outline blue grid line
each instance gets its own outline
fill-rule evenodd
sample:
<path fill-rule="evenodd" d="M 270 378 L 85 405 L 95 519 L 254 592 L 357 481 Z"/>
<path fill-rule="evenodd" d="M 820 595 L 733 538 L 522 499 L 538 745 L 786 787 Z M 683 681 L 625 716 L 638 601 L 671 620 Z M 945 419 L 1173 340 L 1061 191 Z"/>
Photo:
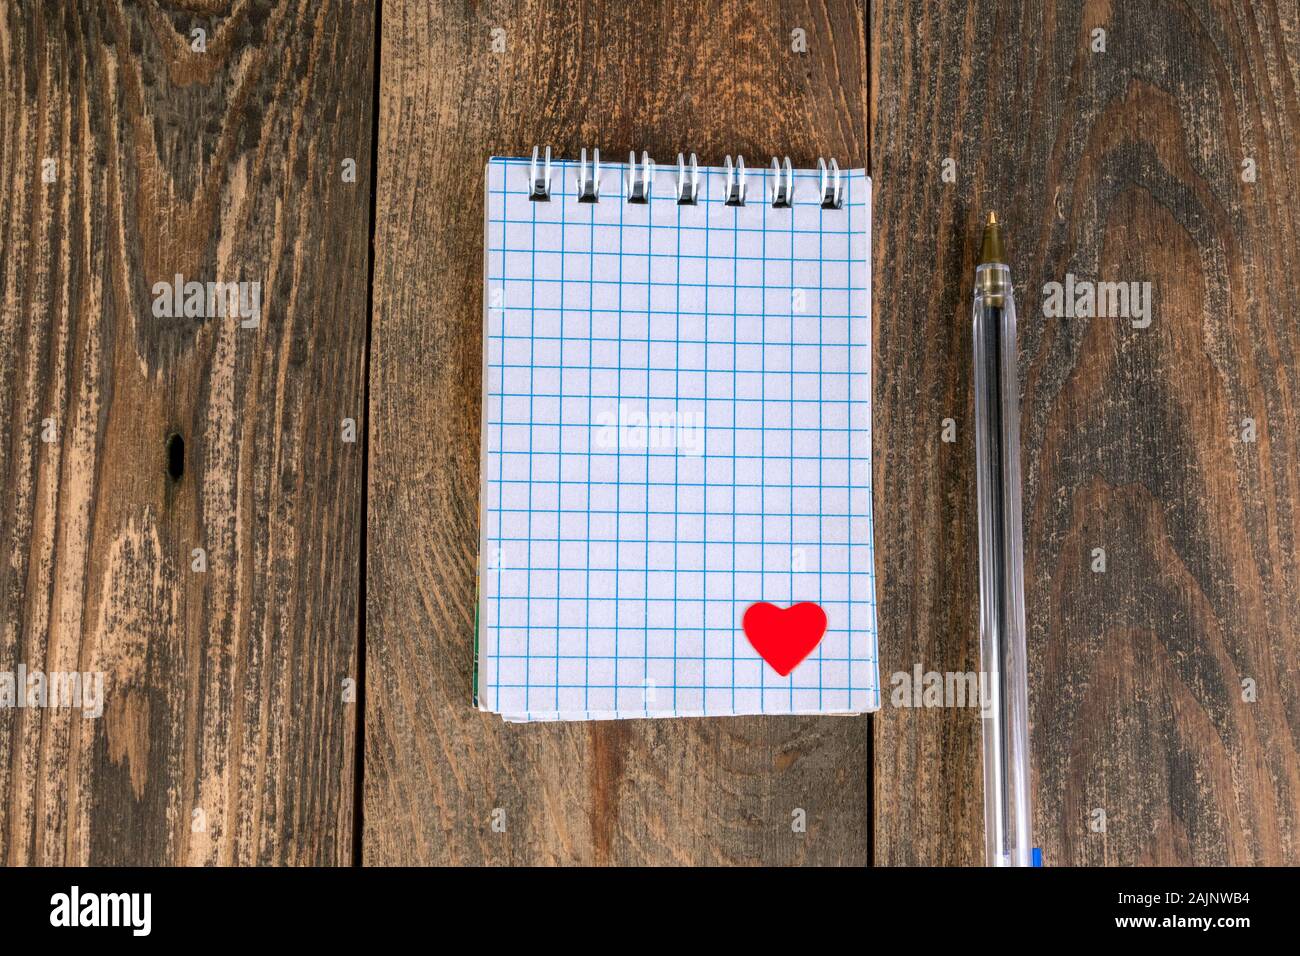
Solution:
<path fill-rule="evenodd" d="M 816 264 L 822 262 L 849 264 L 857 261 L 851 257 L 824 257 L 826 258 L 791 256 L 789 262 Z M 671 253 L 657 252 L 649 252 L 642 254 L 651 259 L 674 260 L 678 257 Z M 750 256 L 735 254 L 732 258 L 734 262 L 764 262 L 764 256 Z M 508 247 L 497 251 L 509 253 L 529 254 L 532 250 L 524 247 Z M 706 261 L 710 258 L 702 254 L 684 253 L 680 259 Z M 543 255 L 581 255 L 563 250 L 540 250 Z M 597 257 L 606 256 L 616 259 L 617 253 L 598 250 L 592 250 L 588 253 Z M 674 283 L 657 282 L 656 284 L 669 285 Z M 765 230 L 753 230 L 761 233 Z M 738 229 L 741 233 L 746 230 Z"/>
<path fill-rule="evenodd" d="M 851 489 L 848 493 L 848 508 L 849 512 L 848 527 L 848 535 L 850 546 L 848 550 L 848 562 L 850 590 L 852 586 L 852 556 L 853 492 Z M 851 602 L 848 608 L 848 626 L 849 656 L 852 657 L 853 625 L 853 604 Z M 852 398 L 852 390 L 853 378 L 850 374 L 847 381 L 848 397 L 851 404 Z M 852 432 L 847 437 L 849 458 L 852 458 Z M 846 200 L 851 196 L 852 186 L 851 180 L 846 186 Z M 848 367 L 852 371 L 852 350 L 850 346 L 848 357 Z M 851 204 L 846 211 L 851 227 L 851 215 L 852 209 Z M 870 318 L 868 315 L 867 322 L 868 336 L 870 333 Z M 852 664 L 850 664 L 850 683 L 852 678 Z M 850 334 L 850 343 L 852 338 Z"/>
<path fill-rule="evenodd" d="M 823 555 L 822 539 L 825 517 L 824 494 L 824 432 L 819 430 L 817 434 L 818 440 L 818 508 L 821 519 L 818 523 L 818 554 Z M 823 238 L 819 235 L 818 246 L 819 252 L 818 256 L 819 294 L 818 310 L 820 314 L 825 312 L 824 297 L 821 292 L 824 285 L 825 260 Z M 824 336 L 820 321 L 818 327 L 818 374 L 817 385 L 819 406 L 823 401 L 823 376 Z M 819 644 L 817 661 L 818 669 L 818 707 L 823 706 L 824 664 L 823 649 Z M 824 578 L 819 574 L 818 581 L 818 604 L 824 607 Z M 819 226 L 824 229 L 825 208 L 819 210 Z M 791 465 L 793 482 L 793 459 Z M 819 560 L 819 571 L 823 568 Z M 793 373 L 792 375 L 792 395 L 793 393 Z"/>
<path fill-rule="evenodd" d="M 861 231 L 854 232 L 847 230 L 826 230 L 825 235 L 834 236 L 865 236 L 865 232 Z M 819 235 L 819 230 L 795 228 L 787 232 L 797 236 L 814 236 Z M 682 230 L 687 233 L 708 231 L 709 226 L 699 226 L 683 225 Z M 761 228 L 738 226 L 736 232 L 745 234 L 762 232 Z M 504 221 L 508 225 L 519 225 L 526 224 L 526 220 L 508 219 Z M 645 224 L 628 224 L 627 229 L 648 229 Z M 542 252 L 556 252 L 559 250 L 543 249 Z"/>
<path fill-rule="evenodd" d="M 586 587 L 586 612 L 584 618 L 586 629 L 584 651 L 589 657 L 590 651 L 590 592 L 591 546 L 592 540 L 590 524 L 591 514 L 588 510 L 586 526 L 586 558 L 587 562 Z M 584 663 L 584 710 L 589 709 L 590 659 Z M 592 406 L 593 396 L 588 388 L 587 447 L 589 453 L 591 446 L 592 422 Z M 589 233 L 588 250 L 594 249 L 595 205 L 590 207 Z M 592 333 L 594 326 L 594 315 L 590 310 L 591 299 L 589 295 L 588 334 L 588 360 L 593 346 Z M 588 452 L 587 460 L 587 501 L 591 501 L 591 467 L 593 459 Z M 588 281 L 592 280 L 594 269 L 594 256 L 588 256 Z"/>
<path fill-rule="evenodd" d="M 708 633 L 706 629 L 701 644 L 701 670 L 703 675 L 702 688 L 702 709 L 706 716 L 708 712 L 708 670 L 705 663 L 708 657 Z M 704 182 L 705 190 L 705 203 L 704 232 L 705 256 L 708 257 L 710 235 L 709 228 L 708 205 L 711 201 L 710 196 L 712 177 L 706 177 Z M 704 325 L 704 384 L 703 395 L 706 408 L 708 407 L 708 325 L 707 320 Z M 702 556 L 702 593 L 707 596 L 708 566 L 708 554 L 706 548 Z M 702 493 L 702 520 L 707 521 L 708 509 L 708 487 L 706 483 Z M 707 317 L 709 310 L 709 289 L 706 284 L 704 291 L 704 312 Z M 709 456 L 707 441 L 704 448 L 704 468 L 707 475 Z M 682 286 L 679 281 L 678 296 Z"/>
<path fill-rule="evenodd" d="M 649 648 L 648 638 L 643 644 L 642 674 L 643 678 L 643 713 L 649 714 L 650 693 L 649 662 L 648 656 Z M 646 371 L 648 384 L 650 372 L 650 328 L 647 320 L 646 327 Z M 650 260 L 654 232 L 652 228 L 647 231 L 647 258 L 646 262 L 647 278 L 649 278 Z M 645 466 L 645 483 L 648 489 L 650 477 L 650 466 L 651 458 L 647 442 Z M 649 617 L 649 590 L 647 585 L 643 600 L 643 613 L 648 623 Z M 644 559 L 646 567 L 650 567 L 650 544 L 648 533 L 644 545 Z M 645 497 L 645 520 L 648 529 L 649 519 L 649 496 L 648 491 Z M 653 206 L 647 206 L 647 220 L 653 226 L 652 215 Z M 647 419 L 650 413 L 649 395 L 646 395 L 646 409 Z"/>
<path fill-rule="evenodd" d="M 622 363 L 623 295 L 624 273 L 623 248 L 624 241 L 623 220 L 624 203 L 620 200 L 619 205 L 618 258 L 618 333 L 619 339 L 617 347 L 618 379 L 618 403 L 615 409 L 622 410 Z M 614 675 L 614 710 L 618 711 L 619 693 L 619 658 L 618 654 L 619 638 L 619 631 L 616 627 L 614 641 L 615 654 L 613 663 Z M 621 481 L 615 483 L 615 506 L 618 511 L 615 517 L 615 537 L 621 542 L 619 526 L 622 517 L 620 504 L 623 485 Z M 615 546 L 615 607 L 618 603 L 620 575 L 619 564 L 621 549 Z M 616 468 L 616 473 L 621 475 L 622 441 L 617 443 L 618 454 Z"/>
<path fill-rule="evenodd" d="M 674 372 L 674 422 L 680 421 L 681 323 L 681 289 L 678 283 L 675 290 L 675 347 L 677 360 Z M 678 567 L 680 530 L 680 445 L 674 443 L 674 523 L 673 558 L 674 568 Z M 679 611 L 677 574 L 673 575 L 673 688 L 672 692 L 673 710 L 678 710 L 678 633 Z M 681 205 L 677 203 L 675 225 L 675 249 L 677 257 L 675 268 L 675 278 L 679 283 L 681 271 Z M 647 477 L 647 508 L 649 500 L 649 481 Z M 650 542 L 650 536 L 647 529 L 647 541 Z M 650 323 L 647 317 L 647 332 Z M 649 519 L 649 513 L 647 509 L 647 523 Z"/>
<path fill-rule="evenodd" d="M 532 338 L 536 325 L 534 288 L 530 285 L 530 333 L 529 406 L 529 421 L 534 421 L 534 397 L 536 368 L 531 367 L 535 350 L 535 342 Z M 530 281 L 535 284 L 536 274 L 536 204 L 530 204 L 534 251 L 531 255 Z M 531 567 L 532 549 L 527 547 L 529 570 L 526 597 L 526 618 L 531 622 L 531 584 L 532 580 Z M 532 448 L 533 431 L 529 429 L 529 455 L 528 464 L 529 484 L 532 484 L 533 468 Z M 530 697 L 531 689 L 527 677 L 530 672 L 526 667 L 524 705 L 526 710 L 530 708 Z M 527 517 L 528 537 L 532 537 L 532 511 L 530 510 Z M 527 652 L 531 657 L 531 630 L 525 634 Z"/>
<path fill-rule="evenodd" d="M 564 376 L 562 370 L 559 376 L 559 398 L 557 415 L 558 435 L 557 450 L 561 467 L 564 460 L 564 434 L 563 421 L 564 393 Z M 554 701 L 556 710 L 559 710 L 559 691 L 560 608 L 557 602 L 555 628 L 556 632 Z M 560 270 L 561 285 L 560 291 L 561 331 L 563 319 L 565 287 L 564 282 L 564 257 L 561 253 Z M 569 203 L 560 203 L 561 213 L 560 226 L 562 238 L 565 231 L 565 212 Z M 564 368 L 564 336 L 561 334 L 559 344 L 559 365 Z M 556 522 L 558 527 L 561 520 L 561 498 L 557 493 L 556 500 Z M 561 543 L 557 534 L 555 562 L 557 566 L 561 563 Z M 530 401 L 536 397 L 535 386 L 530 397 Z M 530 333 L 535 334 L 535 329 L 530 329 Z M 530 419 L 534 418 L 530 412 Z"/>
<path fill-rule="evenodd" d="M 682 545 L 716 543 L 705 539 L 694 539 L 675 536 L 671 538 L 646 538 L 649 544 Z M 791 546 L 834 548 L 851 547 L 847 541 L 841 542 L 796 539 L 789 542 Z M 518 543 L 529 541 L 536 543 L 550 543 L 570 540 L 563 537 L 535 535 L 531 537 L 501 537 L 501 541 Z M 815 519 L 820 516 L 810 514 L 770 513 L 763 514 L 749 513 L 737 517 L 761 517 L 765 516 Z M 741 538 L 734 541 L 736 545 L 765 547 L 769 543 L 765 539 L 755 540 Z M 619 539 L 592 536 L 589 543 L 619 543 Z M 650 511 L 650 516 L 673 516 L 673 511 Z M 847 514 L 829 514 L 821 517 L 848 518 Z M 586 514 L 578 508 L 564 511 L 569 514 Z M 616 514 L 611 510 L 601 511 L 593 510 L 590 514 Z M 527 509 L 507 509 L 505 513 L 522 513 Z M 752 573 L 777 573 L 760 570 Z M 566 568 L 570 570 L 582 570 L 582 567 Z"/>
<path fill-rule="evenodd" d="M 559 654 L 559 660 L 613 660 L 613 655 Z M 855 659 L 845 656 L 828 656 L 824 659 L 829 663 L 846 663 Z M 649 655 L 648 660 L 665 661 L 672 661 L 676 659 L 674 655 L 665 654 L 663 655 Z M 502 659 L 515 660 L 523 660 L 528 659 L 526 654 L 499 654 Z M 651 629 L 655 630 L 673 631 L 673 628 L 664 627 Z M 731 632 L 732 628 L 716 628 L 716 630 Z M 816 686 L 801 688 L 816 690 Z M 842 630 L 837 633 L 847 633 L 847 630 Z"/>
<path fill-rule="evenodd" d="M 794 407 L 795 383 L 793 373 L 794 365 L 794 316 L 793 297 L 795 293 L 793 286 L 790 291 L 791 299 L 791 330 L 789 356 L 789 367 L 791 371 L 789 385 L 789 413 L 791 423 L 795 420 Z M 794 582 L 794 569 L 793 554 L 789 561 L 789 604 L 795 603 Z M 788 460 L 790 493 L 792 502 L 794 497 L 794 474 L 793 441 L 790 450 L 791 456 Z M 790 228 L 791 257 L 790 266 L 792 277 L 794 272 L 793 253 L 795 243 L 794 236 L 794 217 L 791 215 Z M 793 681 L 790 681 L 789 705 L 793 710 Z M 819 207 L 819 225 L 818 236 L 819 250 L 821 245 L 821 211 Z M 819 314 L 821 310 L 820 280 L 819 275 Z M 821 565 L 819 561 L 819 581 L 821 574 Z M 820 481 L 817 494 L 821 494 Z"/>
<path fill-rule="evenodd" d="M 500 363 L 500 367 L 504 369 L 529 369 L 562 371 L 561 365 L 555 364 Z M 661 372 L 688 371 L 697 371 L 702 372 L 709 371 L 708 367 L 702 368 L 674 369 L 666 367 L 654 366 L 648 371 Z M 863 378 L 867 373 L 836 370 L 826 370 L 824 376 L 845 376 L 856 375 Z M 623 371 L 617 366 L 593 365 L 589 366 L 590 371 Z M 737 401 L 758 401 L 759 399 L 736 398 Z M 512 424 L 512 423 L 496 420 L 492 424 Z M 558 393 L 551 393 L 548 397 L 558 397 Z M 813 374 L 797 371 L 792 374 Z M 866 402 L 865 398 L 857 401 Z M 537 397 L 543 397 L 540 392 Z M 609 397 L 597 395 L 596 397 Z"/>
<path fill-rule="evenodd" d="M 782 428 L 782 430 L 797 434 L 803 432 L 829 434 L 847 434 L 851 432 L 863 433 L 867 430 L 859 426 L 828 426 L 822 429 L 805 426 Z M 764 432 L 768 430 L 760 426 L 737 425 L 723 428 L 719 426 L 707 426 L 706 431 Z M 728 454 L 714 457 L 729 460 L 764 459 L 765 455 L 748 455 Z M 489 426 L 514 427 L 519 423 L 500 421 L 491 421 Z M 499 449 L 498 453 L 503 455 L 526 454 L 525 450 Z M 589 453 L 592 457 L 614 457 L 615 452 L 593 451 Z M 562 429 L 561 424 L 540 422 L 537 427 Z M 558 393 L 537 393 L 534 398 L 559 398 Z M 792 455 L 794 459 L 818 460 L 818 456 L 808 455 Z M 827 458 L 847 461 L 851 457 L 846 454 L 838 456 L 822 456 L 823 460 Z M 528 397 L 527 393 L 510 393 L 505 397 Z M 600 398 L 612 398 L 612 396 L 594 393 L 588 397 Z M 538 452 L 542 455 L 551 453 Z M 860 399 L 857 403 L 864 404 Z"/>
<path fill-rule="evenodd" d="M 785 486 L 796 490 L 821 488 L 830 489 L 854 489 L 859 486 L 851 483 L 820 484 L 814 483 L 796 483 Z M 729 486 L 728 484 L 716 482 L 680 482 L 675 486 L 680 487 L 720 488 Z M 493 483 L 505 485 L 519 484 L 530 485 L 530 481 L 526 479 L 503 479 Z M 737 482 L 737 488 L 758 488 L 763 487 L 764 482 Z M 568 485 L 578 485 L 587 484 L 582 480 L 561 480 L 547 482 L 551 484 Z M 675 487 L 673 482 L 651 482 L 650 487 Z M 767 514 L 790 516 L 791 512 L 767 512 Z M 530 509 L 504 508 L 501 510 L 512 511 L 526 511 Z M 729 460 L 730 456 L 713 456 L 719 460 Z M 597 482 L 597 484 L 619 484 L 613 480 L 606 482 Z M 848 515 L 837 515 L 837 517 L 848 517 Z M 599 513 L 597 509 L 593 509 L 593 513 Z"/>
<path fill-rule="evenodd" d="M 564 689 L 577 689 L 585 687 L 589 689 L 611 689 L 616 691 L 622 689 L 628 689 L 626 685 L 590 683 L 585 684 L 565 683 L 559 686 Z M 817 693 L 820 689 L 816 686 L 808 687 L 792 686 L 791 695 L 796 691 Z M 736 684 L 734 690 L 761 690 L 760 685 Z M 826 690 L 853 691 L 861 688 L 849 685 L 835 687 L 827 687 Z M 685 690 L 706 688 L 708 684 L 682 684 L 681 689 Z M 515 688 L 528 686 L 524 684 L 516 684 L 502 682 L 499 686 L 503 688 Z M 706 713 L 701 716 L 710 716 Z"/>
<path fill-rule="evenodd" d="M 685 634 L 709 632 L 727 634 L 733 634 L 736 628 L 728 626 L 715 626 L 711 627 L 691 626 L 676 627 L 664 625 L 644 628 L 650 631 Z M 561 655 L 561 659 L 588 660 L 615 659 L 613 654 L 606 655 L 585 653 L 572 655 Z M 629 626 L 607 625 L 598 627 L 594 630 L 612 632 L 618 630 L 629 631 L 643 629 L 639 626 L 634 628 Z M 854 632 L 848 628 L 828 628 L 826 633 L 847 635 Z M 532 659 L 529 654 L 512 654 L 506 653 L 498 655 L 503 658 Z M 561 625 L 561 630 L 583 631 L 582 625 Z M 527 631 L 526 626 L 509 626 L 500 629 L 504 631 Z M 857 660 L 858 658 L 828 656 L 827 661 Z M 651 655 L 651 659 L 673 659 L 666 655 Z M 849 605 L 847 600 L 828 602 L 834 605 Z"/>
<path fill-rule="evenodd" d="M 575 572 L 584 570 L 583 566 L 573 565 L 538 565 L 526 570 L 533 572 L 555 573 L 569 571 Z M 598 597 L 589 599 L 581 595 L 548 595 L 536 594 L 535 599 L 539 600 L 544 597 L 548 600 L 587 602 L 591 600 L 598 602 L 614 599 Z M 823 576 L 829 578 L 849 577 L 849 571 L 826 570 L 822 572 Z M 590 567 L 591 572 L 615 572 L 621 569 L 610 566 L 597 566 Z M 703 574 L 729 578 L 731 570 L 714 570 Z M 648 572 L 654 574 L 698 574 L 702 572 L 665 571 Z M 685 604 L 695 600 L 704 601 L 712 598 L 693 598 L 679 597 L 678 601 Z M 594 539 L 592 543 L 613 543 L 612 539 Z M 521 601 L 526 599 L 522 597 L 504 597 L 505 601 Z M 757 571 L 745 571 L 740 573 L 757 577 L 761 573 Z M 666 601 L 671 603 L 671 598 L 650 598 L 649 600 L 656 602 Z M 535 543 L 550 543 L 550 539 L 533 539 Z M 740 542 L 746 546 L 752 546 L 756 542 Z M 855 603 L 868 603 L 855 598 Z M 772 571 L 767 575 L 776 575 L 778 572 Z M 833 600 L 828 598 L 828 604 Z M 509 625 L 498 625 L 503 627 Z"/>
<path fill-rule="evenodd" d="M 736 421 L 737 364 L 734 360 L 736 349 L 737 326 L 738 321 L 735 315 L 737 295 L 735 250 L 738 244 L 737 230 L 739 214 L 739 207 L 732 207 L 732 350 L 733 360 L 731 368 L 732 376 L 732 423 Z M 736 593 L 736 547 L 734 530 L 736 489 L 736 470 L 733 464 L 732 473 L 730 507 L 732 514 L 731 555 L 731 595 Z M 731 634 L 730 662 L 731 666 L 731 710 L 736 710 L 736 633 L 734 629 Z M 760 240 L 765 239 L 766 233 L 765 229 L 760 234 Z M 765 220 L 766 206 L 765 202 L 762 207 Z M 764 288 L 760 282 L 759 287 Z"/>
<path fill-rule="evenodd" d="M 766 416 L 767 386 L 767 350 L 766 346 L 767 330 L 767 298 L 764 294 L 760 299 L 761 311 L 760 321 L 761 325 L 760 339 L 764 346 L 760 353 L 760 403 L 759 407 L 760 421 L 760 460 L 766 460 L 767 421 Z M 767 205 L 764 201 L 763 211 L 761 245 L 762 273 L 761 282 L 766 288 L 767 242 Z M 761 521 L 760 526 L 760 581 L 766 580 L 766 521 Z M 760 710 L 766 711 L 766 669 L 760 669 Z M 766 482 L 760 489 L 760 510 L 766 514 Z M 766 167 L 764 167 L 763 176 L 764 200 L 766 200 L 768 184 Z M 733 401 L 732 428 L 736 428 L 737 412 L 736 403 Z M 734 482 L 735 469 L 733 464 L 733 521 L 734 519 L 736 486 Z M 793 326 L 793 303 L 791 309 L 791 322 Z M 733 533 L 733 555 L 736 544 Z M 736 345 L 733 339 L 733 359 Z M 733 311 L 733 322 L 738 320 Z M 733 385 L 733 400 L 736 394 Z"/>
<path fill-rule="evenodd" d="M 646 340 L 649 344 L 667 344 L 671 345 L 694 344 L 704 344 L 705 340 L 686 337 L 678 338 L 659 338 L 651 337 Z M 738 339 L 732 344 L 737 347 L 742 346 L 764 347 L 770 344 L 761 339 L 755 340 Z M 496 341 L 520 341 L 530 339 L 529 335 L 509 335 L 504 334 L 491 337 Z M 531 337 L 540 342 L 560 341 L 567 336 L 537 334 Z M 759 318 L 765 320 L 770 313 L 764 311 L 752 314 L 735 313 L 738 318 Z M 589 335 L 591 342 L 617 342 L 617 337 Z M 794 343 L 795 347 L 801 349 L 812 350 L 817 347 L 810 343 Z M 649 313 L 675 317 L 679 314 L 674 310 L 661 313 Z M 589 307 L 584 311 L 593 312 L 608 311 L 611 315 L 617 310 L 597 310 Z M 841 316 L 828 316 L 824 318 L 839 318 L 850 321 L 853 317 L 847 315 Z M 536 311 L 548 311 L 543 308 Z"/>
<path fill-rule="evenodd" d="M 661 286 L 665 283 L 647 280 L 636 280 L 620 278 L 619 280 L 592 279 L 589 284 L 594 287 L 603 285 L 618 286 Z M 733 290 L 757 290 L 762 291 L 781 290 L 792 291 L 801 287 L 792 284 L 770 284 L 766 286 L 755 283 L 733 283 Z M 716 289 L 718 285 L 707 281 L 702 282 L 680 282 L 676 284 L 682 288 Z M 826 291 L 850 292 L 855 291 L 866 291 L 865 286 L 830 286 Z M 529 280 L 534 283 L 550 283 L 558 286 L 563 282 L 560 278 L 539 277 Z M 619 233 L 621 239 L 624 233 Z M 732 232 L 739 231 L 733 228 Z"/>
<path fill-rule="evenodd" d="M 822 317 L 828 324 L 843 323 L 847 326 L 860 316 L 829 311 Z M 677 310 L 648 308 L 637 310 L 638 315 L 667 318 L 677 316 Z M 611 307 L 590 305 L 583 309 L 570 311 L 585 311 L 593 315 L 616 315 L 620 310 Z M 685 318 L 707 320 L 710 316 L 702 310 L 683 308 L 680 315 Z M 737 310 L 737 318 L 759 319 L 763 317 L 764 313 Z M 560 312 L 557 307 L 543 305 L 536 308 L 536 312 L 546 315 Z M 655 282 L 649 284 L 650 289 L 678 288 L 678 284 Z M 703 340 L 684 336 L 682 344 L 699 344 Z M 515 336 L 503 336 L 498 332 L 491 336 L 494 341 L 503 339 L 510 340 Z M 765 314 L 772 317 L 794 317 L 791 313 L 778 314 L 769 311 Z M 773 345 L 778 343 L 760 343 L 756 341 L 741 341 L 743 345 Z M 867 291 L 855 286 L 852 290 L 839 288 L 827 291 Z M 538 335 L 540 341 L 554 340 L 555 336 Z M 853 343 L 855 349 L 864 349 L 868 347 L 866 343 Z M 615 339 L 596 336 L 595 342 L 612 341 Z M 518 284 L 519 279 L 500 279 L 506 283 Z M 682 283 L 681 288 L 703 288 Z M 811 343 L 795 343 L 797 345 L 810 347 Z M 591 285 L 601 285 L 600 281 L 592 280 Z M 791 286 L 787 290 L 802 288 Z M 652 342 L 664 341 L 652 338 Z"/>

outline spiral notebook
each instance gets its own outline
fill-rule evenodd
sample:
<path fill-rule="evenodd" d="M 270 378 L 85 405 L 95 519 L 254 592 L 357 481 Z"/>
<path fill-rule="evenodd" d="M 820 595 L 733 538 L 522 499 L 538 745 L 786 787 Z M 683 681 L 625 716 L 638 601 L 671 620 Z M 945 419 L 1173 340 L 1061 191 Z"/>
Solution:
<path fill-rule="evenodd" d="M 656 167 L 646 155 L 623 164 L 545 157 L 492 158 L 486 168 L 481 533 L 474 697 L 478 706 L 512 721 L 760 714 L 858 713 L 879 707 L 871 482 L 870 180 L 862 170 L 745 167 L 728 157 L 722 167 L 700 167 L 694 156 Z"/>

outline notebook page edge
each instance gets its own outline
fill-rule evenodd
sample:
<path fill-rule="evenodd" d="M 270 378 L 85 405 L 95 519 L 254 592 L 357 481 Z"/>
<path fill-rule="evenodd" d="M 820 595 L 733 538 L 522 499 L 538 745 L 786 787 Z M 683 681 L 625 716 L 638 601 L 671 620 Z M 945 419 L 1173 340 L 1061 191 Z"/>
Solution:
<path fill-rule="evenodd" d="M 486 662 L 483 650 L 484 628 L 483 583 L 485 579 L 487 547 L 488 459 L 489 331 L 489 296 L 488 292 L 490 251 L 490 189 L 491 157 L 484 166 L 483 247 L 483 311 L 482 382 L 480 420 L 480 489 L 479 514 L 479 551 L 476 569 L 472 699 L 474 706 L 481 711 L 490 712 L 480 695 L 486 679 L 485 670 Z"/>
<path fill-rule="evenodd" d="M 868 360 L 868 382 L 871 389 L 868 420 L 868 433 L 871 439 L 868 453 L 872 468 L 867 498 L 868 520 L 872 559 L 869 577 L 871 584 L 871 635 L 875 675 L 875 700 L 862 711 L 868 714 L 880 711 L 882 698 L 878 617 L 877 569 L 875 559 L 874 510 L 874 492 L 875 484 L 874 465 L 875 457 L 874 398 L 875 380 L 873 266 L 873 234 L 874 230 L 873 207 L 874 184 L 871 175 L 862 169 L 866 193 L 866 224 L 863 263 L 866 294 L 866 340 Z"/>

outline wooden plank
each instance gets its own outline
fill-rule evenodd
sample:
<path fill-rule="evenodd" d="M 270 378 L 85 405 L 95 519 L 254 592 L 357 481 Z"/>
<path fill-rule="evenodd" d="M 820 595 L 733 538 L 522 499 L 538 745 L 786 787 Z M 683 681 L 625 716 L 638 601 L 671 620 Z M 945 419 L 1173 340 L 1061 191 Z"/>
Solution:
<path fill-rule="evenodd" d="M 867 160 L 863 13 L 855 3 L 800 4 L 667 2 L 626 7 L 615 4 L 576 5 L 527 0 L 472 5 L 394 0 L 383 7 L 372 361 L 367 583 L 364 863 L 617 863 L 866 862 L 868 834 L 866 719 L 735 719 L 512 726 L 470 708 L 478 516 L 482 300 L 483 166 L 491 154 L 516 155 L 548 142 L 562 156 L 595 145 L 612 158 L 643 147 L 662 161 L 685 149 L 714 164 L 729 152 L 764 158 L 779 150 L 803 165 L 824 154 L 854 165 Z M 791 30 L 806 29 L 809 51 L 791 52 Z M 807 810 L 808 833 L 792 833 L 792 811 Z M 493 29 L 504 30 L 505 53 L 492 52 Z M 504 809 L 505 833 L 490 828 L 495 808 Z"/>
<path fill-rule="evenodd" d="M 968 313 L 978 223 L 995 206 L 1007 223 L 1020 302 L 1026 562 L 1038 836 L 1049 864 L 1300 863 L 1300 666 L 1296 652 L 1300 625 L 1300 494 L 1297 232 L 1300 24 L 1296 2 L 1163 4 L 1137 0 L 1122 4 L 880 3 L 873 6 L 873 140 L 876 146 L 877 435 L 883 670 L 967 671 L 977 666 L 976 575 Z M 887 708 L 875 721 L 878 862 L 970 863 L 982 860 L 978 717 L 972 711 Z M 1154 309 L 1148 329 L 1117 318 L 1047 318 L 1043 289 L 1069 272 L 1081 279 L 1152 282 Z M 957 443 L 939 441 L 945 417 L 957 420 Z M 1093 548 L 1106 549 L 1106 572 L 1092 571 Z M 956 159 L 956 183 L 941 180 L 945 157 Z M 1093 29 L 1105 30 L 1105 52 L 1092 51 Z M 1247 157 L 1257 165 L 1257 181 L 1242 181 Z M 1243 439 L 1245 418 L 1256 420 L 1256 440 Z M 1242 698 L 1246 678 L 1258 688 L 1254 703 Z"/>
<path fill-rule="evenodd" d="M 99 720 L 68 709 L 0 709 L 0 859 L 9 864 L 341 863 L 350 860 L 355 706 L 343 701 L 342 680 L 355 673 L 362 444 L 342 442 L 341 419 L 364 417 L 373 10 L 366 3 L 298 0 L 215 5 L 165 12 L 153 4 L 8 4 L 0 21 L 0 246 L 0 669 L 104 672 L 104 710 Z M 180 273 L 188 280 L 261 282 L 260 320 L 254 329 L 233 317 L 157 317 L 153 285 Z M 184 466 L 172 478 L 166 442 L 175 433 L 185 442 Z M 343 158 L 357 158 L 357 182 L 342 181 Z M 192 571 L 194 548 L 206 549 L 207 571 Z M 206 50 L 192 47 L 194 28 L 206 30 Z"/>

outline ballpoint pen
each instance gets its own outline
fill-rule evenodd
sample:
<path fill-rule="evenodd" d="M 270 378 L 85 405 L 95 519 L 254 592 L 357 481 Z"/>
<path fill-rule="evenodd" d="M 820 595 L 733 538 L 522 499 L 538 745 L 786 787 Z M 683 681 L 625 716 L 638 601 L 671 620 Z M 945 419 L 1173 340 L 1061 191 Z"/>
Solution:
<path fill-rule="evenodd" d="M 1012 285 L 996 213 L 990 213 L 984 231 L 979 265 L 976 271 L 972 325 L 974 372 L 980 585 L 980 654 L 990 699 L 983 701 L 983 763 L 986 864 L 993 866 L 1031 866 L 1033 861 L 1030 831 L 1029 735 L 1021 525 L 1021 485 L 1019 455 L 1019 401 L 1017 377 L 1016 319 Z"/>

